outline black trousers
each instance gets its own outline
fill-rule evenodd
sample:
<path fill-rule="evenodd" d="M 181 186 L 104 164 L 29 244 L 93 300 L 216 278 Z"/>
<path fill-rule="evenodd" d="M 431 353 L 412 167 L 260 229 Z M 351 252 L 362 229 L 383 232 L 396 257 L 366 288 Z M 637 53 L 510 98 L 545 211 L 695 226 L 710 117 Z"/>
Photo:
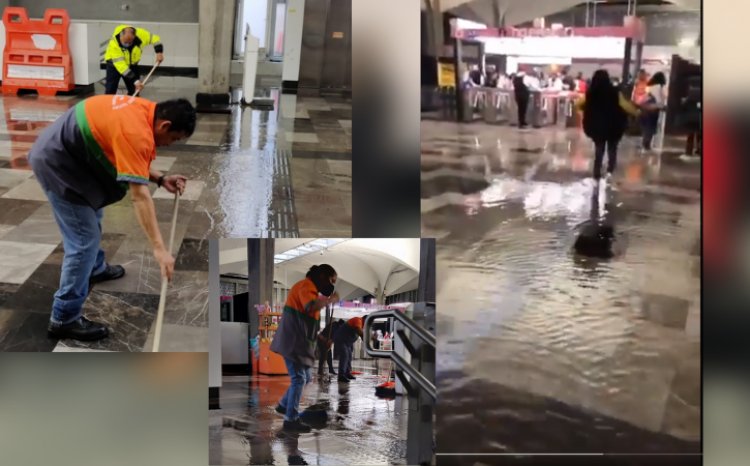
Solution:
<path fill-rule="evenodd" d="M 595 151 L 594 170 L 593 175 L 595 179 L 601 179 L 601 170 L 604 156 L 606 151 L 608 158 L 608 167 L 607 169 L 608 173 L 613 173 L 616 167 L 617 155 L 617 150 L 620 140 L 619 138 L 615 139 L 599 141 L 595 141 Z"/>
<path fill-rule="evenodd" d="M 691 131 L 687 137 L 685 154 L 689 156 L 700 154 L 700 148 L 702 133 L 700 132 L 695 132 Z"/>
<path fill-rule="evenodd" d="M 319 366 L 318 373 L 323 376 L 324 372 L 324 363 L 327 362 L 329 373 L 333 373 L 333 360 L 332 353 L 331 349 L 327 349 L 325 345 L 320 342 L 318 342 L 319 353 L 321 356 L 319 360 Z"/>
<path fill-rule="evenodd" d="M 658 128 L 659 112 L 650 112 L 641 119 L 642 140 L 642 147 L 647 150 L 651 150 L 652 146 L 652 142 Z"/>
<path fill-rule="evenodd" d="M 516 100 L 518 111 L 518 123 L 519 127 L 523 127 L 527 126 L 526 116 L 528 108 L 529 100 L 529 96 L 516 96 Z"/>
<path fill-rule="evenodd" d="M 140 77 L 136 69 L 136 63 L 130 68 L 135 75 L 135 78 L 131 80 L 121 75 L 117 70 L 111 61 L 107 61 L 106 66 L 106 71 L 105 94 L 116 94 L 119 85 L 120 77 L 124 80 L 129 96 L 135 93 L 135 83 Z"/>

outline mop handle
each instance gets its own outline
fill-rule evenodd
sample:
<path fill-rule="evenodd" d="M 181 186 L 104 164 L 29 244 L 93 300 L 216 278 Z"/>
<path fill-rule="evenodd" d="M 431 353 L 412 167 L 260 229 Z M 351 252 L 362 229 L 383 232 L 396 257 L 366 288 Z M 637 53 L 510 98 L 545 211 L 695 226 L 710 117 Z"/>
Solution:
<path fill-rule="evenodd" d="M 331 308 L 331 313 L 329 321 L 329 327 L 328 338 L 330 341 L 331 337 L 332 330 L 333 316 L 333 308 Z"/>
<path fill-rule="evenodd" d="M 160 62 L 156 62 L 144 80 L 143 79 L 142 85 L 145 87 L 146 84 L 149 79 L 157 67 L 159 66 Z M 137 97 L 140 91 L 140 90 L 136 90 L 132 97 Z"/>
<path fill-rule="evenodd" d="M 158 352 L 165 308 L 168 281 L 166 277 L 162 277 L 161 289 L 156 322 L 153 347 L 152 352 Z M 178 210 L 179 192 L 175 192 L 174 207 L 172 219 L 169 243 L 169 252 L 172 253 L 176 228 L 176 223 Z"/>

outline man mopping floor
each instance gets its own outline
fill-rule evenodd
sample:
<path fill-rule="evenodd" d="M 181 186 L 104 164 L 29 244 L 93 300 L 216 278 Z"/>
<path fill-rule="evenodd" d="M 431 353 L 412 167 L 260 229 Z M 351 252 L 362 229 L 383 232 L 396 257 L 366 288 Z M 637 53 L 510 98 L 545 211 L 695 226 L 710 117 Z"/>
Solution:
<path fill-rule="evenodd" d="M 141 98 L 122 96 L 103 95 L 89 98 L 74 106 L 41 133 L 29 153 L 29 162 L 35 175 L 50 203 L 63 239 L 64 253 L 59 289 L 55 292 L 48 332 L 49 337 L 83 340 L 99 340 L 109 335 L 106 325 L 86 319 L 81 312 L 91 284 L 123 277 L 126 271 L 119 265 L 109 265 L 100 246 L 102 235 L 101 223 L 104 207 L 119 201 L 130 191 L 137 219 L 149 240 L 163 277 L 171 279 L 175 260 L 167 249 L 161 236 L 148 184 L 150 180 L 171 193 L 184 192 L 186 178 L 181 175 L 165 175 L 150 168 L 158 146 L 166 146 L 192 135 L 196 121 L 195 109 L 186 99 L 178 99 L 157 103 Z"/>

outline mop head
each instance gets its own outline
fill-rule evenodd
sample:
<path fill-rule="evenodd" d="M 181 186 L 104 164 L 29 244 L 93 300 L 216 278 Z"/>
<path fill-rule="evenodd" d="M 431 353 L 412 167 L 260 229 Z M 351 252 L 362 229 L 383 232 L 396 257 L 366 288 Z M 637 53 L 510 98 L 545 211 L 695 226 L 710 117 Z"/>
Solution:
<path fill-rule="evenodd" d="M 608 259 L 614 257 L 613 244 L 615 240 L 614 229 L 611 225 L 594 223 L 590 223 L 584 226 L 576 240 L 574 245 L 574 249 L 578 254 L 589 257 Z"/>
<path fill-rule="evenodd" d="M 324 426 L 328 420 L 328 416 L 327 412 L 328 406 L 326 403 L 318 403 L 308 406 L 300 415 L 300 419 L 305 423 L 313 427 Z"/>
<path fill-rule="evenodd" d="M 377 397 L 382 398 L 395 398 L 396 394 L 395 386 L 395 382 L 389 381 L 377 386 L 375 393 Z"/>

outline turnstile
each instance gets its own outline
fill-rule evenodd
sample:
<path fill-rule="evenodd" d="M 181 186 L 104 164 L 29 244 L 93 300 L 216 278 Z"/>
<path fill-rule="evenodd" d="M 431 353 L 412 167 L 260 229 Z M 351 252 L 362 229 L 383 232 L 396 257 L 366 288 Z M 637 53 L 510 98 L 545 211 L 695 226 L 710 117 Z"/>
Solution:
<path fill-rule="evenodd" d="M 580 112 L 576 108 L 576 102 L 580 97 L 576 94 L 571 94 L 566 96 L 561 96 L 558 101 L 557 110 L 557 126 L 562 129 L 579 127 L 581 118 Z"/>
<path fill-rule="evenodd" d="M 472 87 L 464 90 L 462 94 L 463 98 L 461 104 L 463 107 L 463 122 L 472 122 L 478 119 L 481 119 L 487 102 L 487 93 L 488 89 L 479 87 Z"/>

